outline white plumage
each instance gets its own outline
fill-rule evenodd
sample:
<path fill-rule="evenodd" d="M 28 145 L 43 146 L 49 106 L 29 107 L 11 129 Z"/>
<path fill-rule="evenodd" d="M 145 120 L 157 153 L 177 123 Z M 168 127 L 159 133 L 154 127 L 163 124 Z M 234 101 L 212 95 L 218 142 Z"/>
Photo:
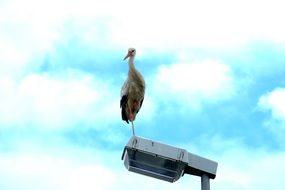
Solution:
<path fill-rule="evenodd" d="M 121 90 L 121 99 L 120 103 L 122 119 L 128 123 L 129 123 L 130 120 L 132 124 L 133 136 L 134 134 L 134 127 L 133 123 L 142 105 L 144 99 L 145 87 L 145 82 L 142 75 L 140 73 L 135 67 L 134 64 L 134 58 L 136 54 L 136 50 L 133 48 L 129 48 L 126 56 L 124 60 L 128 58 L 129 58 L 128 63 L 129 66 L 128 77 L 124 83 Z"/>

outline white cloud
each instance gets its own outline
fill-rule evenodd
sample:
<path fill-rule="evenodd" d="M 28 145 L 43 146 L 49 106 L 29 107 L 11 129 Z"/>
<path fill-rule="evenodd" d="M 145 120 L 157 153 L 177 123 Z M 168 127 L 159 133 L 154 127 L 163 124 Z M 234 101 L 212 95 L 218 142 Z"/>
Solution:
<path fill-rule="evenodd" d="M 94 49 L 94 46 L 98 47 L 99 42 L 105 34 L 104 28 L 106 24 L 106 15 L 103 14 L 105 7 L 109 4 L 98 1 L 52 1 L 39 1 L 31 0 L 25 1 L 14 0 L 10 1 L 1 2 L 0 11 L 0 49 L 1 53 L 0 58 L 0 74 L 19 77 L 29 73 L 29 71 L 40 67 L 46 54 L 53 54 L 56 49 L 56 44 L 69 41 L 73 36 L 80 38 L 80 42 L 88 45 L 84 51 L 90 46 Z M 106 43 L 100 43 L 103 47 Z"/>
<path fill-rule="evenodd" d="M 282 7 L 282 2 L 274 1 L 269 4 L 258 1 L 239 1 L 234 3 L 223 0 L 213 2 L 209 1 L 179 1 L 179 3 L 171 1 L 159 1 L 153 2 L 146 1 L 136 4 L 132 3 L 124 13 L 120 13 L 116 18 L 111 25 L 111 39 L 119 44 L 136 44 L 136 47 L 140 47 L 159 49 L 177 49 L 190 47 L 215 48 L 213 49 L 238 47 L 247 43 L 248 41 L 260 39 L 284 43 L 285 40 L 282 34 L 285 28 L 279 24 L 284 13 L 280 7 Z M 146 15 L 144 10 L 148 10 Z M 269 14 L 264 14 L 265 11 Z"/>
<path fill-rule="evenodd" d="M 98 189 L 102 190 L 117 189 L 137 189 L 141 190 L 170 189 L 196 189 L 200 189 L 200 179 L 197 177 L 185 175 L 178 181 L 173 184 L 133 173 L 126 170 L 121 159 L 121 151 L 110 151 L 91 149 L 86 149 L 59 145 L 42 149 L 28 149 L 24 148 L 20 150 L 0 153 L 0 180 L 1 188 L 6 190 L 21 189 L 26 190 L 41 189 L 52 190 Z M 259 149 L 252 151 L 238 144 L 229 143 L 221 138 L 221 146 L 224 142 L 228 147 L 222 147 L 223 151 L 218 154 L 213 149 L 210 157 L 219 162 L 216 179 L 211 180 L 211 189 L 227 190 L 230 186 L 233 190 L 245 189 L 246 190 L 256 189 L 263 190 L 271 189 L 276 190 L 285 185 L 282 173 L 284 169 L 285 152 L 274 153 Z"/>
<path fill-rule="evenodd" d="M 228 189 L 228 186 L 235 190 L 242 189 L 248 190 L 255 189 L 265 190 L 268 189 L 278 189 L 284 185 L 284 180 L 282 180 L 282 172 L 285 168 L 283 163 L 285 160 L 285 153 L 269 153 L 257 150 L 255 150 L 253 156 L 252 151 L 244 149 L 240 150 L 234 150 L 231 152 L 225 152 L 219 162 L 217 177 L 212 184 L 212 189 Z"/>
<path fill-rule="evenodd" d="M 190 143 L 186 145 L 185 144 L 180 146 L 185 148 L 191 152 L 216 161 L 218 162 L 217 174 L 215 179 L 211 181 L 211 189 L 227 190 L 228 188 L 235 190 L 243 189 L 248 190 L 257 189 L 261 190 L 272 189 L 279 189 L 285 185 L 282 173 L 285 168 L 284 162 L 285 160 L 285 153 L 284 149 L 279 151 L 274 150 L 270 150 L 267 148 L 262 146 L 249 148 L 245 143 L 243 138 L 230 138 L 226 139 L 220 135 L 210 136 L 205 135 L 198 143 Z M 208 143 L 203 143 L 204 141 Z"/>
<path fill-rule="evenodd" d="M 54 51 L 54 46 L 57 42 L 68 39 L 72 34 L 91 47 L 108 47 L 124 49 L 132 45 L 143 53 L 147 48 L 159 51 L 196 48 L 220 50 L 220 48 L 235 48 L 252 40 L 265 40 L 284 44 L 285 27 L 281 24 L 284 17 L 283 2 L 272 1 L 265 3 L 258 1 L 239 1 L 235 3 L 222 0 L 213 2 L 201 1 L 151 1 L 135 2 L 130 0 L 122 1 L 95 1 L 91 0 L 75 1 L 60 1 L 13 0 L 0 3 L 0 121 L 1 129 L 12 126 L 23 127 L 36 127 L 40 130 L 56 130 L 72 126 L 77 122 L 85 122 L 96 128 L 108 126 L 106 140 L 121 143 L 124 136 L 113 131 L 108 124 L 119 121 L 120 113 L 118 101 L 120 89 L 113 86 L 92 76 L 79 73 L 57 74 L 31 74 L 30 69 L 37 68 L 46 53 Z M 69 155 L 56 155 L 51 151 L 33 152 L 0 153 L 0 179 L 1 189 L 105 189 L 167 189 L 199 189 L 199 179 L 184 177 L 173 185 L 127 172 L 120 159 L 121 153 L 103 152 L 92 149 L 88 153 L 73 149 Z M 236 93 L 235 81 L 230 67 L 218 61 L 203 60 L 191 62 L 187 61 L 160 67 L 156 76 L 148 84 L 146 98 L 140 114 L 141 119 L 152 120 L 154 112 L 159 111 L 155 102 L 159 100 L 200 109 L 203 103 L 213 103 L 229 99 Z M 211 182 L 212 189 L 251 189 L 278 189 L 285 186 L 281 171 L 285 158 L 284 153 L 276 154 L 265 152 L 252 154 L 252 151 L 238 151 L 234 153 L 224 149 L 222 157 L 218 157 L 219 163 L 217 179 Z M 284 127 L 284 89 L 278 89 L 260 97 L 259 105 L 263 110 L 271 111 L 272 117 L 268 124 Z M 29 139 L 23 145 L 23 138 L 11 139 L 7 138 L 12 145 L 15 139 L 25 150 L 27 144 L 37 144 L 40 137 Z M 119 161 L 110 166 L 106 164 L 106 154 Z M 49 147 L 52 142 L 48 140 L 44 147 Z M 66 153 L 65 147 L 57 151 Z M 72 27 L 68 28 L 66 23 L 71 23 Z M 238 148 L 232 145 L 231 150 Z"/>
<path fill-rule="evenodd" d="M 172 101 L 179 102 L 180 105 L 191 106 L 194 108 L 200 108 L 204 102 L 211 103 L 229 99 L 235 94 L 234 78 L 230 68 L 226 65 L 218 61 L 214 60 L 205 60 L 201 61 L 194 61 L 191 63 L 178 63 L 167 66 L 164 65 L 160 67 L 157 74 L 153 80 L 152 92 L 161 100 Z"/>
<path fill-rule="evenodd" d="M 125 168 L 121 159 L 121 151 L 109 152 L 91 149 L 78 149 L 65 147 L 55 148 L 60 150 L 56 153 L 49 150 L 41 151 L 34 151 L 30 152 L 24 151 L 5 153 L 0 153 L 0 178 L 1 188 L 7 190 L 19 189 L 20 188 L 24 190 L 42 189 L 51 190 L 76 190 L 81 189 L 90 190 L 96 189 L 100 190 L 121 189 L 138 189 L 142 190 L 169 189 L 178 188 L 183 190 L 184 185 L 188 183 L 189 178 L 184 177 L 183 182 L 177 182 L 173 184 L 129 172 Z M 196 179 L 196 184 L 192 180 L 191 185 L 198 188 L 199 180 Z"/>
<path fill-rule="evenodd" d="M 284 130 L 285 128 L 285 89 L 283 88 L 277 88 L 272 91 L 263 95 L 259 98 L 258 105 L 261 110 L 265 111 L 269 111 L 271 114 L 271 119 L 265 123 L 268 126 L 275 131 L 276 129 L 277 131 L 281 129 Z"/>
<path fill-rule="evenodd" d="M 283 163 L 285 159 L 285 151 L 276 152 L 272 152 L 261 148 L 249 149 L 240 143 L 224 152 L 219 156 L 219 168 L 220 174 L 217 180 L 217 186 L 222 186 L 232 184 L 234 188 L 232 189 L 267 189 L 269 188 L 274 189 L 278 189 L 284 185 L 284 181 L 280 180 L 279 176 L 282 176 L 282 172 L 284 168 Z M 254 151 L 254 154 L 251 153 Z"/>
<path fill-rule="evenodd" d="M 268 93 L 261 96 L 258 103 L 260 107 L 264 109 L 265 110 L 271 111 L 273 117 L 277 119 L 285 119 L 285 89 L 283 88 L 277 88 L 272 91 Z"/>
<path fill-rule="evenodd" d="M 18 126 L 31 126 L 36 125 L 41 128 L 50 129 L 64 128 L 74 126 L 79 122 L 89 124 L 95 127 L 101 127 L 93 124 L 96 120 L 97 124 L 104 121 L 106 124 L 116 122 L 114 118 L 119 117 L 119 113 L 120 113 L 118 104 L 119 96 L 114 95 L 107 82 L 101 81 L 89 75 L 72 71 L 67 71 L 65 75 L 33 74 L 28 75 L 20 80 L 16 80 L 12 78 L 0 78 L 0 87 L 1 91 L 0 98 L 0 119 L 1 127 Z"/>
<path fill-rule="evenodd" d="M 14 153 L 12 154 L 1 155 L 0 163 L 1 173 L 1 188 L 8 190 L 9 189 L 47 189 L 61 190 L 94 189 L 110 189 L 115 188 L 114 183 L 118 181 L 115 174 L 111 169 L 94 162 L 90 163 L 83 163 L 76 161 L 77 157 L 73 155 L 72 158 L 60 155 L 37 153 Z M 93 154 L 93 158 L 96 159 L 96 158 Z"/>
<path fill-rule="evenodd" d="M 221 0 L 213 2 L 203 1 L 189 1 L 183 0 L 178 3 L 173 1 L 154 1 L 135 2 L 128 0 L 124 0 L 119 2 L 110 0 L 104 1 L 92 1 L 88 0 L 78 1 L 41 1 L 29 0 L 24 2 L 17 0 L 3 2 L 0 8 L 0 43 L 1 41 L 0 49 L 10 52 L 14 52 L 21 57 L 22 63 L 26 63 L 25 60 L 35 56 L 40 56 L 42 52 L 52 51 L 54 44 L 72 34 L 76 34 L 82 41 L 91 46 L 112 47 L 126 48 L 132 45 L 139 49 L 144 50 L 149 48 L 159 50 L 170 50 L 194 48 L 215 48 L 213 49 L 238 47 L 252 40 L 266 40 L 281 43 L 285 42 L 284 34 L 285 32 L 285 26 L 278 24 L 283 21 L 284 13 L 281 2 L 273 1 L 269 4 L 258 1 L 241 1 L 234 3 Z M 67 23 L 75 23 L 75 27 L 70 29 L 66 29 Z M 9 49 L 5 50 L 6 45 Z"/>

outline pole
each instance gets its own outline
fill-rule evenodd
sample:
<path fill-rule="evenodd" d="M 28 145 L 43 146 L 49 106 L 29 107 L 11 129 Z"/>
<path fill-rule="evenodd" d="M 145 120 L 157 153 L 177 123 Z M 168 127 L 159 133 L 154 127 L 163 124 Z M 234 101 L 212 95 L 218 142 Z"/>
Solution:
<path fill-rule="evenodd" d="M 210 181 L 209 177 L 205 174 L 204 173 L 201 177 L 201 190 L 210 190 Z"/>

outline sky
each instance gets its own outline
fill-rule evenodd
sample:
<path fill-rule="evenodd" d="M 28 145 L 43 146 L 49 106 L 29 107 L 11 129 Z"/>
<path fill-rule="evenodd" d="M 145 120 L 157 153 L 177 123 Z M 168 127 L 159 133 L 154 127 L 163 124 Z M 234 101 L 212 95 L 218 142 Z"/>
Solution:
<path fill-rule="evenodd" d="M 146 92 L 144 102 L 135 122 L 135 129 L 138 136 L 185 149 L 190 152 L 218 162 L 217 176 L 211 183 L 211 190 L 253 190 L 282 189 L 285 185 L 284 179 L 285 161 L 285 31 L 283 2 L 274 0 L 267 1 L 247 0 L 232 1 L 220 0 L 213 1 L 171 0 L 144 1 L 51 0 L 47 1 L 31 0 L 0 0 L 0 189 L 5 190 L 75 190 L 82 189 L 86 190 L 135 189 L 139 190 L 170 189 L 200 189 L 200 178 L 193 176 L 185 176 L 173 184 L 126 171 L 121 158 L 122 151 L 132 134 L 131 126 L 121 120 L 119 103 L 121 87 L 127 76 L 128 68 L 127 61 L 123 61 L 129 47 L 134 47 L 137 51 L 135 62 L 136 67 L 144 76 L 146 83 Z"/>

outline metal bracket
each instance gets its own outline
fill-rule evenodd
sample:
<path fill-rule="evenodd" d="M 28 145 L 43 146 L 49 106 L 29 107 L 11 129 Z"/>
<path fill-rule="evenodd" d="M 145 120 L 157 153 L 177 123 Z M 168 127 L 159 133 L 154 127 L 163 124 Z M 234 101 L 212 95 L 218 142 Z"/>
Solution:
<path fill-rule="evenodd" d="M 135 137 L 132 142 L 132 148 L 138 147 L 137 146 L 138 141 Z"/>
<path fill-rule="evenodd" d="M 178 159 L 180 161 L 182 161 L 184 156 L 184 150 L 179 150 Z"/>

